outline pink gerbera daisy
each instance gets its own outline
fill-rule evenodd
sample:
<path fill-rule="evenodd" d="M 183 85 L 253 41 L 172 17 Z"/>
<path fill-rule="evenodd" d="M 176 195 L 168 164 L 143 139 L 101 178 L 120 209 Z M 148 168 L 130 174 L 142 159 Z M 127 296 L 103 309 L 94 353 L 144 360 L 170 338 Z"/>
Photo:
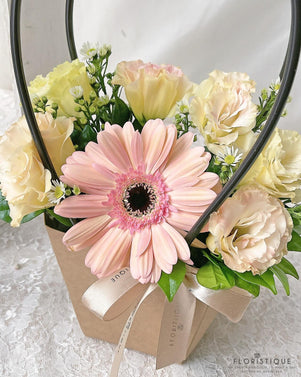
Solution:
<path fill-rule="evenodd" d="M 129 266 L 133 277 L 143 283 L 159 281 L 162 270 L 168 274 L 179 259 L 191 265 L 190 250 L 183 237 L 216 196 L 212 188 L 218 183 L 218 176 L 213 173 L 205 172 L 211 157 L 202 147 L 191 148 L 194 134 L 188 133 L 178 139 L 175 125 L 164 125 L 161 119 L 147 121 L 140 135 L 129 122 L 123 126 L 106 124 L 105 130 L 99 133 L 97 139 L 98 143 L 90 142 L 86 147 L 85 152 L 76 152 L 68 159 L 62 169 L 64 174 L 61 178 L 63 182 L 71 186 L 77 185 L 84 194 L 67 198 L 55 208 L 55 213 L 68 218 L 85 218 L 72 227 L 64 236 L 64 243 L 71 250 L 79 250 L 87 247 L 91 247 L 86 257 L 86 264 L 99 278 L 110 275 L 125 266 Z"/>

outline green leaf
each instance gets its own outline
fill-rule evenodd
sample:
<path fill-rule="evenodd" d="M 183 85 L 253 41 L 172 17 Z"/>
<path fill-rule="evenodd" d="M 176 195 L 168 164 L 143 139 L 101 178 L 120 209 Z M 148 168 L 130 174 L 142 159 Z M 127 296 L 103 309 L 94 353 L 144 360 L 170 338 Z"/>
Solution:
<path fill-rule="evenodd" d="M 45 212 L 45 210 L 43 209 L 39 210 L 38 210 L 29 214 L 25 215 L 22 220 L 21 223 L 25 223 L 32 220 L 33 219 L 41 214 Z"/>
<path fill-rule="evenodd" d="M 265 287 L 271 290 L 275 295 L 277 294 L 277 290 L 276 288 L 274 279 L 273 274 L 271 271 L 267 270 L 266 272 L 260 275 L 253 275 L 252 272 L 248 271 L 243 273 L 241 273 L 234 271 L 235 275 L 236 275 L 247 282 L 257 285 L 260 285 Z"/>
<path fill-rule="evenodd" d="M 96 142 L 97 140 L 97 134 L 93 128 L 89 125 L 87 124 L 78 136 L 77 143 L 79 151 L 80 150 L 84 150 L 86 145 L 88 144 L 88 142 L 92 141 Z"/>
<path fill-rule="evenodd" d="M 293 230 L 298 234 L 300 235 L 301 233 L 301 205 L 297 205 L 299 206 L 292 207 L 288 207 L 286 208 L 287 210 L 290 214 L 292 218 L 294 226 Z"/>
<path fill-rule="evenodd" d="M 0 219 L 8 223 L 10 223 L 12 219 L 11 219 L 10 215 L 10 211 L 8 203 L 5 198 L 2 194 L 1 189 L 0 191 Z"/>
<path fill-rule="evenodd" d="M 297 232 L 293 231 L 292 233 L 292 237 L 291 241 L 287 244 L 287 247 L 289 251 L 301 251 L 301 238 L 299 234 Z"/>
<path fill-rule="evenodd" d="M 277 265 L 283 272 L 292 276 L 297 279 L 299 279 L 299 277 L 298 273 L 293 265 L 287 259 L 283 257 L 280 263 L 277 264 Z"/>
<path fill-rule="evenodd" d="M 65 226 L 70 227 L 73 225 L 72 221 L 68 218 L 63 217 L 56 214 L 54 212 L 52 209 L 46 209 L 47 214 L 51 217 L 55 219 Z"/>
<path fill-rule="evenodd" d="M 123 100 L 116 96 L 112 111 L 112 124 L 116 123 L 122 126 L 130 119 L 131 113 L 127 105 Z"/>
<path fill-rule="evenodd" d="M 213 264 L 211 261 L 209 261 L 199 269 L 196 276 L 197 276 L 198 283 L 207 288 L 215 290 L 222 289 L 227 289 L 233 287 L 235 284 L 235 280 L 233 272 L 229 268 L 224 268 L 220 265 Z"/>
<path fill-rule="evenodd" d="M 248 282 L 242 279 L 237 275 L 235 275 L 235 285 L 240 288 L 246 290 L 256 297 L 259 295 L 260 291 L 260 287 L 259 285 Z"/>
<path fill-rule="evenodd" d="M 285 273 L 276 265 L 273 266 L 268 269 L 273 272 L 275 274 L 282 284 L 284 288 L 286 293 L 289 297 L 290 293 L 289 285 L 288 280 L 288 279 Z"/>
<path fill-rule="evenodd" d="M 168 300 L 171 302 L 182 282 L 185 276 L 186 268 L 186 267 L 185 263 L 179 260 L 176 265 L 173 266 L 173 270 L 170 274 L 166 274 L 166 273 L 162 271 L 161 277 L 159 281 L 158 280 L 158 284 L 164 292 Z"/>

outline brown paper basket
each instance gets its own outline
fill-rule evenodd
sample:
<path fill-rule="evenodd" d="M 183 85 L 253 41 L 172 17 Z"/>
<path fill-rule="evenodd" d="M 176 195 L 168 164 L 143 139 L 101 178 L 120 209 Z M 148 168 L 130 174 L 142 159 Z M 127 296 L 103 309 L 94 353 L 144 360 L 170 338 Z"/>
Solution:
<path fill-rule="evenodd" d="M 63 276 L 78 320 L 81 328 L 84 334 L 89 337 L 101 339 L 110 343 L 117 344 L 125 323 L 133 308 L 129 308 L 118 317 L 109 321 L 105 321 L 98 318 L 83 305 L 81 297 L 91 284 L 95 282 L 97 278 L 91 274 L 90 270 L 86 267 L 84 262 L 87 251 L 73 252 L 68 251 L 62 242 L 64 233 L 46 226 L 47 231 L 55 254 Z M 135 318 L 127 343 L 127 348 L 143 352 L 155 356 L 157 352 L 163 310 L 165 297 L 163 292 L 158 288 L 143 302 Z M 210 325 L 217 313 L 215 310 L 197 300 L 188 349 L 186 351 L 186 358 L 192 352 Z"/>

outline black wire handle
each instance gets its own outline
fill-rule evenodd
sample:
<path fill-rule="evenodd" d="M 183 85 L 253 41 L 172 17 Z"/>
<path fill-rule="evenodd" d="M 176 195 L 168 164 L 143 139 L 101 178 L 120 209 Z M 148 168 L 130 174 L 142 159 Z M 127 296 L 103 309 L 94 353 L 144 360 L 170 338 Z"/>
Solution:
<path fill-rule="evenodd" d="M 217 210 L 231 193 L 246 173 L 258 156 L 264 147 L 272 133 L 280 117 L 290 92 L 297 68 L 301 44 L 301 0 L 291 0 L 291 28 L 289 42 L 284 62 L 280 74 L 282 79 L 278 95 L 265 126 L 256 142 L 234 175 L 226 184 L 221 192 L 194 225 L 188 233 L 185 238 L 188 244 L 192 242 L 206 223 L 211 213 Z M 31 104 L 24 76 L 20 43 L 20 10 L 21 0 L 12 0 L 11 11 L 11 42 L 12 56 L 17 85 L 21 101 L 28 124 L 38 151 L 44 166 L 50 171 L 53 179 L 57 179 L 57 176 L 50 159 L 38 128 Z M 73 0 L 66 0 L 65 17 L 67 39 L 69 51 L 71 59 L 76 59 L 77 55 L 74 41 L 73 26 Z"/>
<path fill-rule="evenodd" d="M 282 113 L 291 89 L 297 68 L 300 53 L 301 43 L 301 0 L 291 0 L 291 26 L 289 42 L 286 55 L 283 66 L 280 73 L 280 77 L 283 75 L 279 91 L 273 107 L 264 127 L 257 140 L 252 148 L 235 173 L 223 188 L 221 192 L 198 220 L 187 234 L 185 238 L 188 244 L 190 245 L 200 232 L 203 227 L 209 219 L 210 214 L 217 210 L 232 192 L 254 162 L 264 147 L 272 133 Z"/>
<path fill-rule="evenodd" d="M 11 6 L 10 23 L 10 30 L 11 50 L 13 66 L 18 90 L 25 117 L 41 160 L 45 168 L 49 170 L 53 180 L 59 179 L 58 177 L 48 153 L 40 132 L 32 107 L 31 102 L 26 83 L 24 74 L 20 38 L 20 16 L 21 0 L 12 0 Z"/>
<path fill-rule="evenodd" d="M 74 0 L 66 0 L 65 13 L 65 22 L 66 34 L 69 52 L 71 60 L 73 60 L 77 59 L 77 53 L 74 39 L 73 22 L 73 10 Z"/>

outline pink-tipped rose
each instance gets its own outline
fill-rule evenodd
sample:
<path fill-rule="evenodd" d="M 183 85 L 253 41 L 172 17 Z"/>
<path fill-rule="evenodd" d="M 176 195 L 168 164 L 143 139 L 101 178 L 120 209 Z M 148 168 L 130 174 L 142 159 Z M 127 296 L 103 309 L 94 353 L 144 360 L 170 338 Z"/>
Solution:
<path fill-rule="evenodd" d="M 211 215 L 209 222 L 209 235 L 206 242 L 209 249 L 214 253 L 221 255 L 226 265 L 233 270 L 240 272 L 251 271 L 254 275 L 263 273 L 270 267 L 280 262 L 282 258 L 287 252 L 287 244 L 291 237 L 292 227 L 292 219 L 280 200 L 273 197 L 263 190 L 254 186 L 240 188 L 231 198 L 227 199 L 220 209 Z"/>

